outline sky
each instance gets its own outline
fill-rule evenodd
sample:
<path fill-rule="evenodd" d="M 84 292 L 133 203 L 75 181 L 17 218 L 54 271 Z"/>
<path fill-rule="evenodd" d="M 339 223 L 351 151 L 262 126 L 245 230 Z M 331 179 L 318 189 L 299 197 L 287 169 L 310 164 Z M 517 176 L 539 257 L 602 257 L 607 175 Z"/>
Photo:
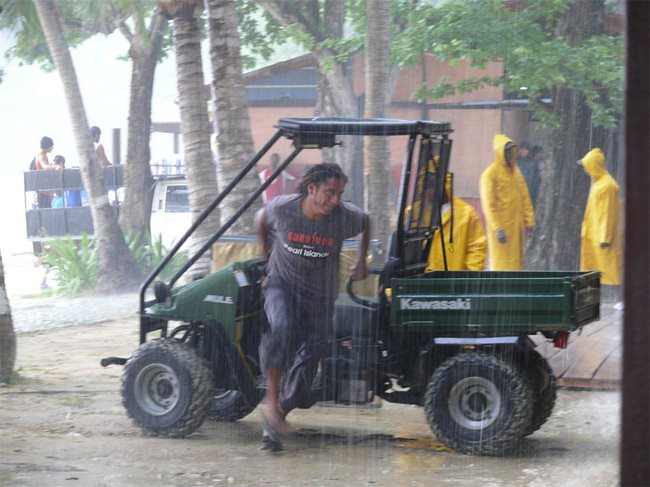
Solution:
<path fill-rule="evenodd" d="M 1 58 L 0 66 L 4 73 L 0 88 L 0 131 L 2 143 L 2 161 L 0 165 L 2 228 L 0 235 L 0 247 L 4 253 L 28 251 L 32 248 L 25 236 L 23 185 L 23 172 L 39 150 L 39 139 L 46 134 L 55 141 L 52 155 L 61 154 L 65 157 L 67 167 L 78 166 L 78 159 L 69 114 L 58 72 L 47 73 L 34 66 L 20 66 L 19 62 Z M 122 128 L 121 148 L 123 162 L 126 143 L 131 62 L 117 59 L 127 52 L 127 43 L 119 32 L 108 36 L 95 36 L 72 51 L 73 59 L 89 124 L 102 128 L 102 140 L 109 158 L 112 157 L 112 128 Z M 155 122 L 180 121 L 180 115 L 176 102 L 176 80 L 174 58 L 171 54 L 156 70 L 152 117 Z M 159 134 L 152 139 L 152 158 L 156 159 L 173 153 L 172 136 Z M 0 52 L 6 52 L 12 41 L 0 31 Z M 209 65 L 204 56 L 204 68 Z"/>

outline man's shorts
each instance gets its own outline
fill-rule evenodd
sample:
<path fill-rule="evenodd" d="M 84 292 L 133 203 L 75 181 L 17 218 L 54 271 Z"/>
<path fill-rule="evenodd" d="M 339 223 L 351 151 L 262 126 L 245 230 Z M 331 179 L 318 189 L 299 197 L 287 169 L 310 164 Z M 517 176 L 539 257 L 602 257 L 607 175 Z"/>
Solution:
<path fill-rule="evenodd" d="M 318 362 L 327 341 L 328 335 L 332 327 L 332 320 L 334 305 L 332 301 L 322 301 L 310 299 L 306 299 L 287 289 L 274 286 L 265 289 L 265 302 L 264 307 L 268 322 L 268 327 L 262 338 L 259 351 L 262 371 L 266 370 L 270 367 L 277 367 L 284 370 L 291 365 L 297 352 L 302 349 L 306 352 L 305 357 L 313 357 Z"/>

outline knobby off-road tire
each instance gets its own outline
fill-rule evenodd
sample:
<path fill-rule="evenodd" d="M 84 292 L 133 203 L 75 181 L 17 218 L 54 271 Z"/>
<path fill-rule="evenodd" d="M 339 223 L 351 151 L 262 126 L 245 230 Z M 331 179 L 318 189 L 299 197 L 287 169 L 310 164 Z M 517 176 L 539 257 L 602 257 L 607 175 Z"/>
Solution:
<path fill-rule="evenodd" d="M 259 397 L 247 400 L 241 391 L 232 389 L 233 390 L 218 390 L 214 391 L 211 409 L 209 413 L 209 419 L 216 421 L 227 422 L 233 422 L 243 418 L 252 412 L 263 398 L 261 392 Z"/>
<path fill-rule="evenodd" d="M 537 351 L 530 351 L 526 372 L 530 381 L 533 394 L 533 403 L 531 423 L 525 434 L 527 436 L 538 430 L 549 418 L 554 408 L 557 396 L 557 386 L 556 379 L 546 359 L 542 357 Z"/>
<path fill-rule="evenodd" d="M 123 403 L 130 418 L 148 433 L 168 437 L 184 437 L 199 428 L 207 416 L 211 406 L 213 383 L 212 373 L 203 360 L 190 345 L 168 338 L 145 341 L 126 364 L 122 378 L 122 391 Z"/>
<path fill-rule="evenodd" d="M 210 420 L 225 422 L 233 422 L 246 416 L 252 412 L 262 399 L 263 391 L 251 388 L 241 391 L 240 387 L 249 383 L 249 369 L 254 374 L 260 372 L 254 359 L 241 357 L 237 348 L 229 344 L 227 335 L 220 324 L 216 322 L 204 323 L 199 346 L 200 352 L 210 366 L 214 379 L 211 406 L 208 416 Z"/>
<path fill-rule="evenodd" d="M 528 380 L 518 368 L 494 356 L 473 352 L 460 354 L 447 360 L 436 369 L 428 385 L 425 395 L 425 412 L 430 426 L 436 437 L 446 445 L 460 452 L 492 456 L 508 454 L 515 450 L 522 439 L 530 424 L 532 411 L 532 393 Z"/>

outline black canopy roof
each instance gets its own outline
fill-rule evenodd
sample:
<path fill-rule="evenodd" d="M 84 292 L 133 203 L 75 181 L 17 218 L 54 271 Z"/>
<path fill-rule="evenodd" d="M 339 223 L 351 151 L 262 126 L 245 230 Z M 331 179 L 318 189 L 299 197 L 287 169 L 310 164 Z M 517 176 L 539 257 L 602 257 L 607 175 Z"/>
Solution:
<path fill-rule="evenodd" d="M 376 136 L 405 135 L 445 135 L 452 132 L 451 124 L 447 122 L 429 121 L 418 121 L 394 119 L 367 119 L 345 118 L 282 118 L 277 122 L 276 127 L 284 132 L 285 136 L 289 138 L 304 135 L 320 135 L 324 136 L 345 135 L 372 135 Z"/>

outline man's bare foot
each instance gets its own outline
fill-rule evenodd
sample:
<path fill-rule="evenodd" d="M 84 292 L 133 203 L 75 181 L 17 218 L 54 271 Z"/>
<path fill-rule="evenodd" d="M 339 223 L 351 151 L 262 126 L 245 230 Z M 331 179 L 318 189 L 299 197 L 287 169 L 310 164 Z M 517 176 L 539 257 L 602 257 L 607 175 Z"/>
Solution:
<path fill-rule="evenodd" d="M 270 408 L 267 407 L 262 413 L 262 425 L 269 435 L 274 441 L 279 441 L 279 437 L 289 437 L 292 433 L 291 427 L 284 418 L 284 415 L 279 411 L 274 411 Z"/>

